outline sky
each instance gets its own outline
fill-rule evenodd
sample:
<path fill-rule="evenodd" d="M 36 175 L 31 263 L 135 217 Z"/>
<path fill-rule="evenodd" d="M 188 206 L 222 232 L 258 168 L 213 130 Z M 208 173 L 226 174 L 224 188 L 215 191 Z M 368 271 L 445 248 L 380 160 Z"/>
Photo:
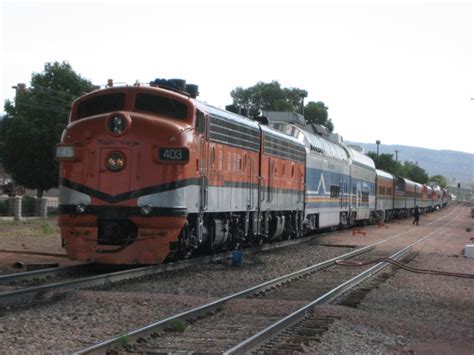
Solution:
<path fill-rule="evenodd" d="M 33 72 L 42 72 L 46 62 L 68 61 L 74 70 L 97 85 L 104 85 L 110 77 L 117 83 L 148 82 L 156 78 L 182 78 L 199 85 L 200 100 L 221 108 L 231 103 L 230 91 L 237 87 L 248 87 L 260 82 L 278 81 L 284 87 L 295 87 L 309 91 L 307 101 L 324 101 L 336 130 L 346 140 L 368 143 L 397 144 L 434 149 L 444 149 L 474 153 L 473 21 L 474 7 L 472 1 L 403 1 L 356 1 L 296 1 L 241 0 L 237 1 L 104 1 L 20 1 L 0 0 L 0 100 L 13 99 L 15 83 L 29 83 Z"/>

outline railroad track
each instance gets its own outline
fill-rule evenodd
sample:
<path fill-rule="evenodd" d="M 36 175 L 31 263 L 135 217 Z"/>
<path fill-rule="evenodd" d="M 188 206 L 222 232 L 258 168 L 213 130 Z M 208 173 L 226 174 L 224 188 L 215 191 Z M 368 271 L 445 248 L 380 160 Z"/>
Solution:
<path fill-rule="evenodd" d="M 206 351 L 232 353 L 244 353 L 257 349 L 270 339 L 305 319 L 316 305 L 332 301 L 387 266 L 387 262 L 381 262 L 372 267 L 368 267 L 361 273 L 357 273 L 354 269 L 342 268 L 337 272 L 331 266 L 339 259 L 350 258 L 371 251 L 377 245 L 409 233 L 420 228 L 416 228 L 344 255 L 278 278 L 157 322 L 121 335 L 77 352 L 76 354 L 111 353 L 115 351 L 158 352 L 171 352 Z M 429 237 L 449 223 L 447 222 L 389 257 L 395 260 L 404 257 L 414 245 Z M 370 257 L 377 258 L 388 255 L 377 252 Z M 282 350 L 292 350 L 288 346 Z"/>
<path fill-rule="evenodd" d="M 97 273 L 95 269 L 96 264 L 84 264 L 66 267 L 45 269 L 28 272 L 9 274 L 0 276 L 0 306 L 7 306 L 30 303 L 35 301 L 40 302 L 43 295 L 47 292 L 60 290 L 83 289 L 87 288 L 105 286 L 115 283 L 161 273 L 167 271 L 173 271 L 213 262 L 227 262 L 233 259 L 233 251 L 210 256 L 198 257 L 190 259 L 158 265 L 140 267 L 108 273 Z M 253 247 L 254 248 L 245 249 L 245 253 L 255 253 L 287 247 L 312 240 L 314 236 L 303 238 L 284 241 L 276 243 Z M 43 284 L 37 284 L 46 281 L 51 281 L 52 278 L 60 281 Z M 21 285 L 35 283 L 35 285 L 20 288 Z M 92 276 L 83 277 L 84 273 L 93 274 Z M 82 277 L 77 277 L 70 279 L 72 275 L 82 275 Z"/>
<path fill-rule="evenodd" d="M 76 265 L 61 267 L 54 267 L 31 271 L 15 273 L 7 274 L 0 275 L 0 285 L 4 285 L 20 283 L 28 282 L 55 277 L 63 275 L 78 273 L 82 272 L 92 267 L 94 264 L 80 264 Z"/>

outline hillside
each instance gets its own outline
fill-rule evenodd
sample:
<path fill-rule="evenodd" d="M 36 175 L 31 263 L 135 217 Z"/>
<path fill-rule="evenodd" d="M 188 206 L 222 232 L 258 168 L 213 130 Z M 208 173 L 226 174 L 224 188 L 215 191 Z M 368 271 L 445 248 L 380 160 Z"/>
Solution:
<path fill-rule="evenodd" d="M 402 162 L 408 161 L 413 162 L 418 162 L 419 166 L 423 168 L 430 176 L 439 174 L 445 176 L 450 183 L 457 182 L 474 182 L 474 154 L 447 150 L 435 150 L 423 148 L 399 145 L 387 145 L 381 144 L 379 148 L 379 153 L 392 154 L 395 160 L 396 155 L 394 150 L 398 150 L 398 159 Z M 364 152 L 372 151 L 376 153 L 377 149 L 376 144 L 351 142 L 345 141 L 346 144 L 351 144 L 360 145 L 364 148 Z"/>

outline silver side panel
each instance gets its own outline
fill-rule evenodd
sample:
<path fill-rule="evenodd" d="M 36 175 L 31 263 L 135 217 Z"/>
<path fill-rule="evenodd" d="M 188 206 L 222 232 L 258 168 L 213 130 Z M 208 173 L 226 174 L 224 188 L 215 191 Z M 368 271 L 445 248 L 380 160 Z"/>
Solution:
<path fill-rule="evenodd" d="M 151 194 L 144 196 L 139 197 L 137 201 L 137 206 L 150 205 L 154 207 L 187 208 L 188 213 L 193 213 L 199 211 L 199 207 L 198 203 L 199 199 L 199 186 L 188 186 L 186 187 L 180 188 L 170 191 L 163 192 Z"/>
<path fill-rule="evenodd" d="M 397 198 L 396 196 L 395 201 L 394 208 L 397 209 L 405 209 L 406 207 L 406 201 L 405 197 L 401 197 Z"/>
<path fill-rule="evenodd" d="M 325 211 L 319 210 L 319 227 L 322 228 L 333 226 L 337 226 L 339 224 L 340 220 L 340 215 L 339 211 Z"/>
<path fill-rule="evenodd" d="M 408 197 L 407 200 L 407 208 L 414 208 L 415 206 L 415 198 L 413 197 Z"/>
<path fill-rule="evenodd" d="M 269 199 L 268 189 L 266 189 L 264 197 L 264 201 L 261 202 L 261 211 L 269 211 L 267 210 L 275 211 L 295 211 L 297 210 L 302 211 L 304 207 L 304 197 L 303 192 L 298 193 L 294 192 L 289 192 L 281 190 L 276 191 L 272 191 Z"/>
<path fill-rule="evenodd" d="M 62 185 L 60 185 L 59 188 L 59 194 L 58 203 L 62 205 L 74 205 L 81 204 L 90 205 L 91 201 L 91 199 L 89 195 L 73 190 Z"/>
<path fill-rule="evenodd" d="M 363 208 L 357 207 L 352 210 L 355 210 L 357 212 L 356 216 L 356 220 L 365 220 L 369 218 L 370 217 L 371 209 L 369 208 Z"/>
<path fill-rule="evenodd" d="M 241 187 L 218 187 L 208 186 L 208 208 L 206 212 L 233 212 L 250 210 L 255 212 L 257 205 L 257 189 L 253 189 Z"/>
<path fill-rule="evenodd" d="M 208 186 L 208 206 L 205 212 L 231 212 L 251 210 L 256 210 L 257 202 L 257 190 L 250 191 L 248 188 L 216 187 Z M 170 191 L 162 192 L 139 197 L 137 202 L 138 206 L 149 205 L 153 207 L 158 207 L 187 208 L 187 213 L 199 213 L 200 186 L 189 186 Z"/>
<path fill-rule="evenodd" d="M 393 208 L 393 198 L 389 197 L 390 198 L 380 198 L 380 196 L 377 200 L 377 208 L 375 209 L 384 211 L 387 210 L 392 210 Z"/>

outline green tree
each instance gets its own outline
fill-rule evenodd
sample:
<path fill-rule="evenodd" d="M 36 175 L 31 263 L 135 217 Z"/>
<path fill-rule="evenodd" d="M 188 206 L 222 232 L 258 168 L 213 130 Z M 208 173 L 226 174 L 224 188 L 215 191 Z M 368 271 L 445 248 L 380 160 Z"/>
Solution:
<path fill-rule="evenodd" d="M 375 152 L 368 152 L 367 155 L 372 158 L 374 162 L 377 169 L 383 170 L 394 175 L 400 176 L 404 176 L 404 170 L 402 165 L 398 162 L 393 159 L 393 154 L 381 154 L 379 155 Z"/>
<path fill-rule="evenodd" d="M 447 180 L 444 176 L 440 175 L 435 175 L 429 178 L 430 183 L 431 182 L 435 182 L 440 186 L 446 188 L 447 188 L 448 184 Z"/>
<path fill-rule="evenodd" d="M 403 165 L 393 159 L 393 154 L 381 154 L 379 155 L 375 152 L 368 152 L 367 155 L 372 158 L 374 162 L 377 169 L 383 170 L 397 176 L 405 178 L 420 183 L 428 183 L 428 175 L 425 170 L 420 167 L 416 164 L 411 162 L 405 161 Z"/>
<path fill-rule="evenodd" d="M 301 112 L 301 103 L 303 98 L 307 96 L 307 91 L 297 88 L 282 88 L 278 81 L 273 81 L 269 83 L 259 82 L 253 86 L 246 88 L 238 87 L 232 90 L 230 94 L 233 100 L 233 104 L 244 108 L 248 110 L 251 117 L 256 117 L 260 115 L 262 111 L 276 111 Z M 332 132 L 334 128 L 332 121 L 328 117 L 328 109 L 323 102 L 309 102 L 305 107 L 305 120 L 310 123 L 315 123 L 324 125 Z"/>
<path fill-rule="evenodd" d="M 328 116 L 328 108 L 323 102 L 319 101 L 318 102 L 310 101 L 305 105 L 304 114 L 305 119 L 307 123 L 313 123 L 322 125 L 327 127 L 331 133 L 335 129 L 332 120 Z"/>
<path fill-rule="evenodd" d="M 82 94 L 93 89 L 92 83 L 78 75 L 67 62 L 45 63 L 44 71 L 40 73 L 32 73 L 31 88 L 17 88 L 17 92 L 13 103 L 7 100 L 4 107 L 8 117 L 8 124 L 2 125 L 0 136 L 4 138 L 4 143 L 1 155 L 2 162 L 5 169 L 12 177 L 15 182 L 31 189 L 37 189 L 38 197 L 42 197 L 43 192 L 58 185 L 58 164 L 54 159 L 55 145 L 59 142 L 62 130 L 67 123 L 69 109 L 73 100 Z"/>
<path fill-rule="evenodd" d="M 230 95 L 233 99 L 233 104 L 240 106 L 249 110 L 249 114 L 254 117 L 259 115 L 263 111 L 299 111 L 302 93 L 307 93 L 299 88 L 282 88 L 278 81 L 273 81 L 270 83 L 259 82 L 255 85 L 245 89 L 241 87 L 238 87 L 231 91 Z"/>
<path fill-rule="evenodd" d="M 404 177 L 405 177 L 411 180 L 419 183 L 424 184 L 428 183 L 429 178 L 428 175 L 424 169 L 420 167 L 416 164 L 411 162 L 405 161 L 404 164 L 404 169 L 405 173 Z"/>
<path fill-rule="evenodd" d="M 0 118 L 0 164 L 2 164 L 2 152 L 4 151 L 5 147 L 6 134 L 11 124 L 12 119 L 10 115 L 6 114 L 4 117 Z M 5 102 L 5 107 L 10 106 L 11 104 L 7 99 Z M 9 111 L 12 110 L 12 109 L 13 108 L 9 107 Z"/>

